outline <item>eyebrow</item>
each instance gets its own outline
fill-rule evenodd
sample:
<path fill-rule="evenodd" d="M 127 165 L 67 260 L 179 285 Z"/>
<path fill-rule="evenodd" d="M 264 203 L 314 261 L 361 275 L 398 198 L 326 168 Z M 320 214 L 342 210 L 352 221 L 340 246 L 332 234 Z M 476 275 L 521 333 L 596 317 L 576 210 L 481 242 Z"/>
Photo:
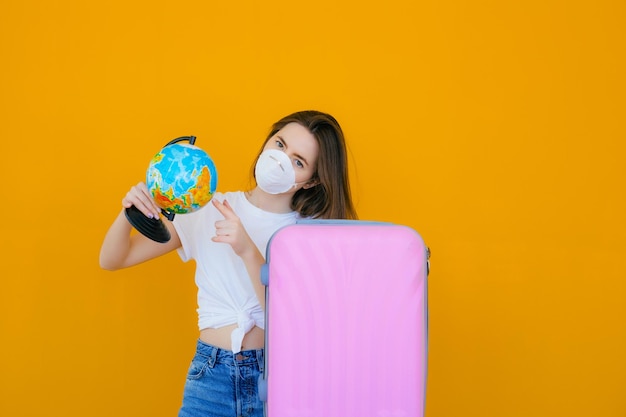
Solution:
<path fill-rule="evenodd" d="M 304 157 L 299 154 L 294 154 L 297 158 L 303 161 L 307 166 L 309 165 L 307 161 Z M 286 142 L 282 136 L 278 135 L 276 135 L 287 149 L 288 149 L 288 146 Z"/>

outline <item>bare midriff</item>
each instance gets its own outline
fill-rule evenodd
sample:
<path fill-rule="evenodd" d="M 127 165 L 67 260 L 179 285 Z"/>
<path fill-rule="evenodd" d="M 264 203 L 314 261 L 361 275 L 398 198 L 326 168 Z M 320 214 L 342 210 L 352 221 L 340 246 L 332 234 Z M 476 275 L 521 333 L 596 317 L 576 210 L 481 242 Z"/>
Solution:
<path fill-rule="evenodd" d="M 237 328 L 236 324 L 228 326 L 225 326 L 217 329 L 211 328 L 204 329 L 200 331 L 200 340 L 208 344 L 227 350 L 231 350 L 231 335 L 233 330 Z M 241 350 L 247 350 L 260 349 L 264 347 L 264 330 L 255 326 L 245 335 L 242 344 Z"/>

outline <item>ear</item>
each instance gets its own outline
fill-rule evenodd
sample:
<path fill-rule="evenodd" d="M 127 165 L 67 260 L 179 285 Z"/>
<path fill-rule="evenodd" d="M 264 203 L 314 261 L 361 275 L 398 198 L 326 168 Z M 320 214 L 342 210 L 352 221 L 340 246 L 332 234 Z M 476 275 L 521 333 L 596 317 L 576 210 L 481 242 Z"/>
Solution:
<path fill-rule="evenodd" d="M 302 186 L 303 189 L 308 189 L 313 187 L 319 184 L 319 181 L 317 180 L 311 180 Z"/>

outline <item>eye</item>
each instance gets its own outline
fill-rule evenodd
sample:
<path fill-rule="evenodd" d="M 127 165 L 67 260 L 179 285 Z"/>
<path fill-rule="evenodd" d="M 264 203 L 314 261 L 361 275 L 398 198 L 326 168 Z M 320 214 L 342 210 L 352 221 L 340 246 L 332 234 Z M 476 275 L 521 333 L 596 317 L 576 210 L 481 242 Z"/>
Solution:
<path fill-rule="evenodd" d="M 275 143 L 277 147 L 282 149 L 284 146 L 285 145 L 281 142 L 283 141 L 278 140 L 277 139 Z"/>
<path fill-rule="evenodd" d="M 300 168 L 304 168 L 304 166 L 302 162 L 300 160 L 296 159 L 295 162 L 296 166 Z"/>

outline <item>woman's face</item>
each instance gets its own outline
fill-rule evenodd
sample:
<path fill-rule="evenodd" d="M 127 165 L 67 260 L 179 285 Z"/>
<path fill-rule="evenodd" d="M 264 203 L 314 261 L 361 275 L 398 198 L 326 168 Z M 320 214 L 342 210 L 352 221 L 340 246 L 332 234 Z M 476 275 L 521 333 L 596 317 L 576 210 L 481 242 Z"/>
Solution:
<path fill-rule="evenodd" d="M 312 184 L 306 184 L 312 178 L 316 171 L 319 152 L 319 144 L 311 132 L 303 126 L 297 123 L 289 123 L 272 136 L 266 143 L 263 150 L 272 149 L 276 149 L 285 152 L 292 162 L 296 177 L 296 183 L 302 183 L 304 188 L 309 188 Z"/>

